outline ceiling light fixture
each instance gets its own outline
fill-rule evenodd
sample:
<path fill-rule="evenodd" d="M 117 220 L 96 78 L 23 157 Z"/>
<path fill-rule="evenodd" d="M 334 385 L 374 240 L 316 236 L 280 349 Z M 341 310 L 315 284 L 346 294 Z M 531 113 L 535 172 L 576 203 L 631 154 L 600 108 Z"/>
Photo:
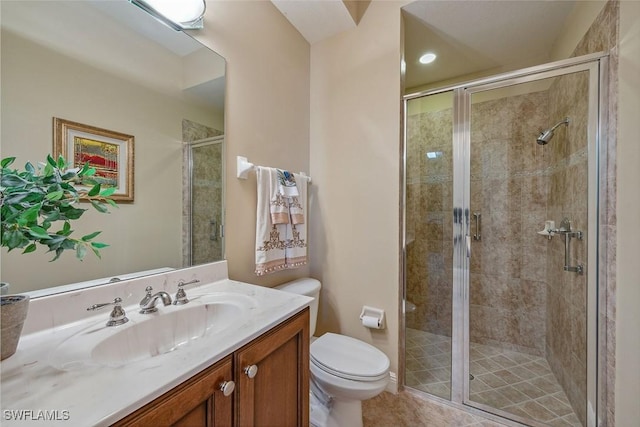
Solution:
<path fill-rule="evenodd" d="M 128 0 L 133 4 L 145 11 L 161 22 L 167 25 L 177 31 L 181 31 L 187 29 L 203 29 L 203 19 L 206 7 L 205 0 L 142 0 Z"/>
<path fill-rule="evenodd" d="M 428 64 L 434 62 L 437 57 L 437 55 L 433 53 L 429 52 L 424 54 L 419 58 L 419 62 L 422 64 Z"/>

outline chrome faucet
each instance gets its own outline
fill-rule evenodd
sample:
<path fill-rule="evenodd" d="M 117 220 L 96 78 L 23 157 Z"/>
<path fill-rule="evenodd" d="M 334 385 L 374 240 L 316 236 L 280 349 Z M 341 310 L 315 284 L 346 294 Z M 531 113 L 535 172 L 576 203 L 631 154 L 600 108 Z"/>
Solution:
<path fill-rule="evenodd" d="M 113 305 L 114 307 L 110 314 L 109 320 L 105 325 L 109 327 L 122 325 L 130 320 L 126 316 L 125 310 L 122 307 L 122 298 L 116 297 L 113 302 L 107 303 L 95 304 L 87 308 L 87 311 L 91 311 L 100 309 L 109 306 Z"/>
<path fill-rule="evenodd" d="M 166 292 L 160 291 L 152 295 L 153 288 L 149 285 L 146 289 L 146 294 L 144 298 L 140 301 L 140 314 L 146 314 L 155 312 L 158 310 L 156 306 L 158 299 L 161 299 L 164 306 L 170 305 L 172 302 L 170 295 Z"/>
<path fill-rule="evenodd" d="M 199 283 L 199 279 L 195 279 L 190 281 L 185 283 L 185 282 L 181 280 L 178 284 L 178 290 L 175 296 L 173 303 L 175 305 L 183 305 L 188 303 L 189 301 L 186 294 L 184 290 L 184 286 L 192 284 Z"/>

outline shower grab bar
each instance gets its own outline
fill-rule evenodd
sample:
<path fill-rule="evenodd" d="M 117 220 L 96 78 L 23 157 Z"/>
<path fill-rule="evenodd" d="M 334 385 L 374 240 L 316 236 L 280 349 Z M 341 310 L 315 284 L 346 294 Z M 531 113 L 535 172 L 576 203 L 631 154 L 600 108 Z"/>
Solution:
<path fill-rule="evenodd" d="M 473 236 L 474 240 L 479 241 L 481 240 L 481 236 L 480 232 L 481 226 L 481 213 L 478 212 L 474 212 L 473 214 L 475 222 L 475 233 Z"/>
<path fill-rule="evenodd" d="M 571 266 L 570 255 L 570 243 L 572 238 L 576 238 L 579 240 L 583 239 L 583 231 L 573 231 L 571 228 L 571 223 L 568 218 L 564 218 L 562 221 L 559 229 L 553 231 L 560 234 L 563 234 L 565 239 L 565 252 L 564 271 L 573 272 L 579 274 L 583 274 L 584 268 L 582 264 L 579 264 L 575 266 Z"/>

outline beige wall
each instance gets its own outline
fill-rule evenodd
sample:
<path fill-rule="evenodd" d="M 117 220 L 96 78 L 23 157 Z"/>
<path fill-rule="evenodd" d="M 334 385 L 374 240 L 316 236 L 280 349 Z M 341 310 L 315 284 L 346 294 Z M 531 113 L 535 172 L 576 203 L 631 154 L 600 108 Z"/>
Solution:
<path fill-rule="evenodd" d="M 578 43 L 583 37 L 607 2 L 607 0 L 592 0 L 588 1 L 578 1 L 569 15 L 566 20 L 561 33 L 556 40 L 550 54 L 550 61 L 561 60 L 570 57 Z"/>
<path fill-rule="evenodd" d="M 221 1 L 208 1 L 203 30 L 192 33 L 196 38 L 227 59 L 226 118 L 226 254 L 231 278 L 256 284 L 271 285 L 309 274 L 308 267 L 257 277 L 254 273 L 255 263 L 256 173 L 251 173 L 246 181 L 236 178 L 236 156 L 246 156 L 253 164 L 283 168 L 294 171 L 309 171 L 309 50 L 309 45 L 270 1 Z M 312 246 L 308 252 L 312 258 L 318 256 Z M 312 217 L 308 221 L 318 220 Z"/>
<path fill-rule="evenodd" d="M 640 112 L 640 1 L 621 1 L 620 6 L 619 84 L 619 118 L 617 168 L 618 195 L 617 200 L 617 216 L 618 224 L 617 247 L 616 374 L 615 396 L 616 400 L 616 427 L 636 426 L 640 417 L 639 397 L 640 393 L 640 294 L 640 274 L 638 270 L 638 255 L 640 251 L 640 225 L 638 221 L 640 209 L 640 123 L 638 119 Z"/>
<path fill-rule="evenodd" d="M 316 200 L 310 236 L 313 252 L 311 273 L 323 282 L 319 324 L 320 332 L 329 330 L 346 334 L 374 344 L 387 354 L 391 361 L 391 370 L 395 372 L 398 366 L 398 348 L 399 202 L 400 74 L 400 2 L 372 2 L 357 28 L 342 33 L 313 45 L 311 49 L 311 127 L 310 150 L 311 173 L 315 183 L 312 192 Z M 358 317 L 363 305 L 383 308 L 387 314 L 387 329 L 380 331 L 364 328 Z"/>

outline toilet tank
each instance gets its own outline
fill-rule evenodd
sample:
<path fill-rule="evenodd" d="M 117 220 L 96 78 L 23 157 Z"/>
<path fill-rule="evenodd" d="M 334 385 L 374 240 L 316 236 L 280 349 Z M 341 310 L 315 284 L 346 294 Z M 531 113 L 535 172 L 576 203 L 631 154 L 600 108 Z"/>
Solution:
<path fill-rule="evenodd" d="M 276 289 L 283 291 L 306 296 L 311 297 L 314 299 L 310 304 L 310 336 L 313 336 L 315 331 L 318 309 L 319 295 L 321 284 L 318 280 L 311 278 L 301 278 L 273 287 Z"/>

